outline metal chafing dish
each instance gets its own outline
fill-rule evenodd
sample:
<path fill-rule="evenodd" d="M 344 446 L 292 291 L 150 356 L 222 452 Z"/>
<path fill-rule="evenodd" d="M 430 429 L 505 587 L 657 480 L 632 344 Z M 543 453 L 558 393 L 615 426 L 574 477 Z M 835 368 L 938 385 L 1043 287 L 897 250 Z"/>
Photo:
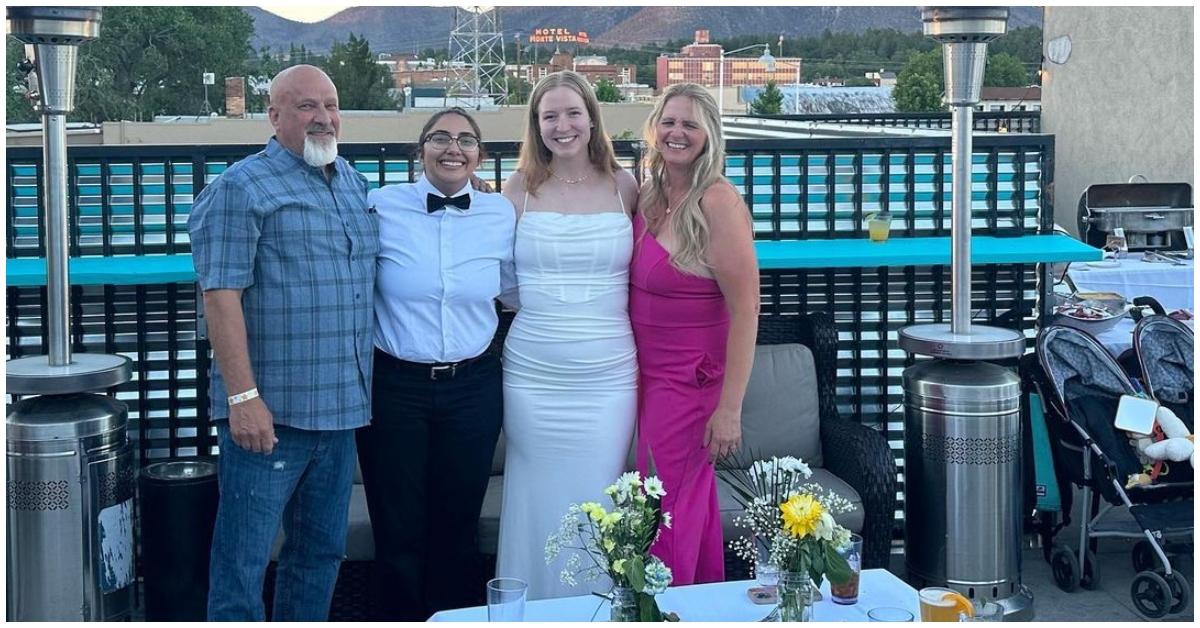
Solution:
<path fill-rule="evenodd" d="M 1124 230 L 1127 246 L 1130 251 L 1163 250 L 1183 250 L 1188 248 L 1183 229 L 1192 227 L 1194 210 L 1191 185 L 1186 183 L 1131 183 L 1122 184 L 1100 184 L 1087 187 L 1079 202 L 1078 225 L 1081 239 L 1091 246 L 1102 247 L 1118 227 Z"/>

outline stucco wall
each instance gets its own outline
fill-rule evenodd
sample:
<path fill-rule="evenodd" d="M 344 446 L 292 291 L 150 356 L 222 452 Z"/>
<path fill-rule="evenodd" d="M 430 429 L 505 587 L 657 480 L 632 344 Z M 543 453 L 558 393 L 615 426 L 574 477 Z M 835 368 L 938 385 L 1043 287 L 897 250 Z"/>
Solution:
<path fill-rule="evenodd" d="M 264 143 L 273 131 L 266 119 L 230 120 L 222 118 L 196 119 L 186 118 L 172 123 L 120 122 L 103 123 L 103 144 L 125 144 Z M 343 113 L 341 141 L 349 143 L 366 142 L 411 142 L 416 140 L 421 128 L 432 111 L 402 113 L 373 113 L 361 115 L 351 112 Z M 473 112 L 487 141 L 518 141 L 522 139 L 527 111 L 526 107 L 512 107 L 495 111 Z M 640 139 L 642 126 L 652 110 L 652 104 L 622 104 L 618 105 L 602 105 L 602 115 L 607 133 L 616 136 L 628 130 Z"/>
<path fill-rule="evenodd" d="M 1121 183 L 1140 173 L 1152 182 L 1186 182 L 1195 185 L 1194 178 L 1193 55 L 1194 11 L 1193 7 L 1046 7 L 1043 44 L 1067 34 L 1072 44 L 1070 58 L 1061 66 L 1046 60 L 1043 82 L 1042 128 L 1056 139 L 1054 211 L 1059 224 L 1076 232 L 1075 212 L 1082 192 L 1090 185 L 1100 183 Z"/>

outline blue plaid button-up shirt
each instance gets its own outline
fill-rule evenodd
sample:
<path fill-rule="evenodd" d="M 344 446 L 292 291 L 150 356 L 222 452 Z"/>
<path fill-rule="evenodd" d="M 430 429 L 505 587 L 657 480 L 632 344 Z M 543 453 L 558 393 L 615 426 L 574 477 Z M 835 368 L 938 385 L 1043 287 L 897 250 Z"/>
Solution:
<path fill-rule="evenodd" d="M 342 158 L 335 160 L 333 175 L 327 180 L 320 169 L 311 167 L 272 138 L 264 150 L 233 165 L 203 190 L 195 202 L 188 224 L 198 281 L 202 290 L 241 289 L 249 356 L 258 389 L 277 424 L 308 430 L 350 429 L 368 424 L 370 415 L 374 280 L 379 244 L 377 215 L 367 207 L 367 180 Z M 227 388 L 214 361 L 209 391 L 213 418 L 228 418 Z"/>

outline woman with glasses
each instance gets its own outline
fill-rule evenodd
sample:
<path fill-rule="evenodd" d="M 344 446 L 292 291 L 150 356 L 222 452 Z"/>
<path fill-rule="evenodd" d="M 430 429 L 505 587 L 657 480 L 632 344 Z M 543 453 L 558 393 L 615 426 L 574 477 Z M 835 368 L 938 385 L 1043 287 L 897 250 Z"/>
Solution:
<path fill-rule="evenodd" d="M 518 210 L 515 261 L 521 307 L 506 338 L 504 353 L 504 389 L 506 454 L 497 575 L 525 579 L 530 599 L 587 593 L 591 588 L 572 588 L 560 581 L 561 561 L 547 566 L 543 549 L 570 504 L 601 499 L 605 487 L 614 482 L 626 466 L 636 413 L 636 358 L 628 314 L 628 268 L 633 245 L 630 217 L 638 194 L 635 178 L 617 164 L 609 137 L 605 134 L 597 99 L 583 76 L 566 70 L 541 79 L 531 93 L 527 126 L 516 173 L 505 183 L 504 192 Z"/>
<path fill-rule="evenodd" d="M 379 217 L 381 249 L 378 259 L 375 301 L 373 408 L 372 423 L 357 433 L 359 456 L 373 533 L 382 619 L 422 621 L 439 610 L 473 605 L 479 562 L 476 544 L 477 524 L 503 416 L 500 357 L 488 351 L 498 323 L 494 300 L 511 285 L 515 215 L 513 205 L 501 195 L 472 189 L 473 173 L 484 157 L 479 127 L 466 111 L 454 107 L 433 115 L 421 131 L 418 148 L 423 173 L 415 183 L 387 185 L 369 192 L 368 202 Z"/>

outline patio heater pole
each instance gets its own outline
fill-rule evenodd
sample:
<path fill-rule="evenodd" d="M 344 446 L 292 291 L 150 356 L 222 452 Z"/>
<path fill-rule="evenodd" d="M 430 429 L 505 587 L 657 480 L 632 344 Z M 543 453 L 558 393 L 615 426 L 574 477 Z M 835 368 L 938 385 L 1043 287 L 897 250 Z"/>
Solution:
<path fill-rule="evenodd" d="M 78 46 L 99 36 L 101 11 L 98 7 L 14 7 L 6 9 L 10 36 L 34 46 L 43 126 L 43 221 L 46 244 L 47 286 L 45 355 L 10 360 L 6 365 L 7 392 L 19 400 L 9 405 L 6 419 L 7 453 L 7 619 L 18 621 L 114 620 L 130 615 L 133 577 L 132 505 L 133 489 L 132 451 L 126 434 L 127 408 L 120 400 L 87 391 L 110 388 L 131 379 L 131 360 L 123 356 L 83 353 L 72 356 L 70 344 L 67 189 L 66 115 L 73 109 Z"/>
<path fill-rule="evenodd" d="M 1008 369 L 985 361 L 1019 357 L 1025 351 L 1025 338 L 1020 331 L 973 324 L 971 300 L 971 253 L 972 107 L 979 101 L 988 43 L 1007 32 L 1007 7 L 924 7 L 922 13 L 925 34 L 943 44 L 945 68 L 945 103 L 952 111 L 951 323 L 916 324 L 899 330 L 899 344 L 906 352 L 938 358 L 919 362 L 904 371 L 905 411 L 905 561 L 909 580 L 917 586 L 949 587 L 969 598 L 999 602 L 1008 620 L 1030 620 L 1033 616 L 1033 594 L 1021 582 L 1021 456 L 1020 379 Z"/>

